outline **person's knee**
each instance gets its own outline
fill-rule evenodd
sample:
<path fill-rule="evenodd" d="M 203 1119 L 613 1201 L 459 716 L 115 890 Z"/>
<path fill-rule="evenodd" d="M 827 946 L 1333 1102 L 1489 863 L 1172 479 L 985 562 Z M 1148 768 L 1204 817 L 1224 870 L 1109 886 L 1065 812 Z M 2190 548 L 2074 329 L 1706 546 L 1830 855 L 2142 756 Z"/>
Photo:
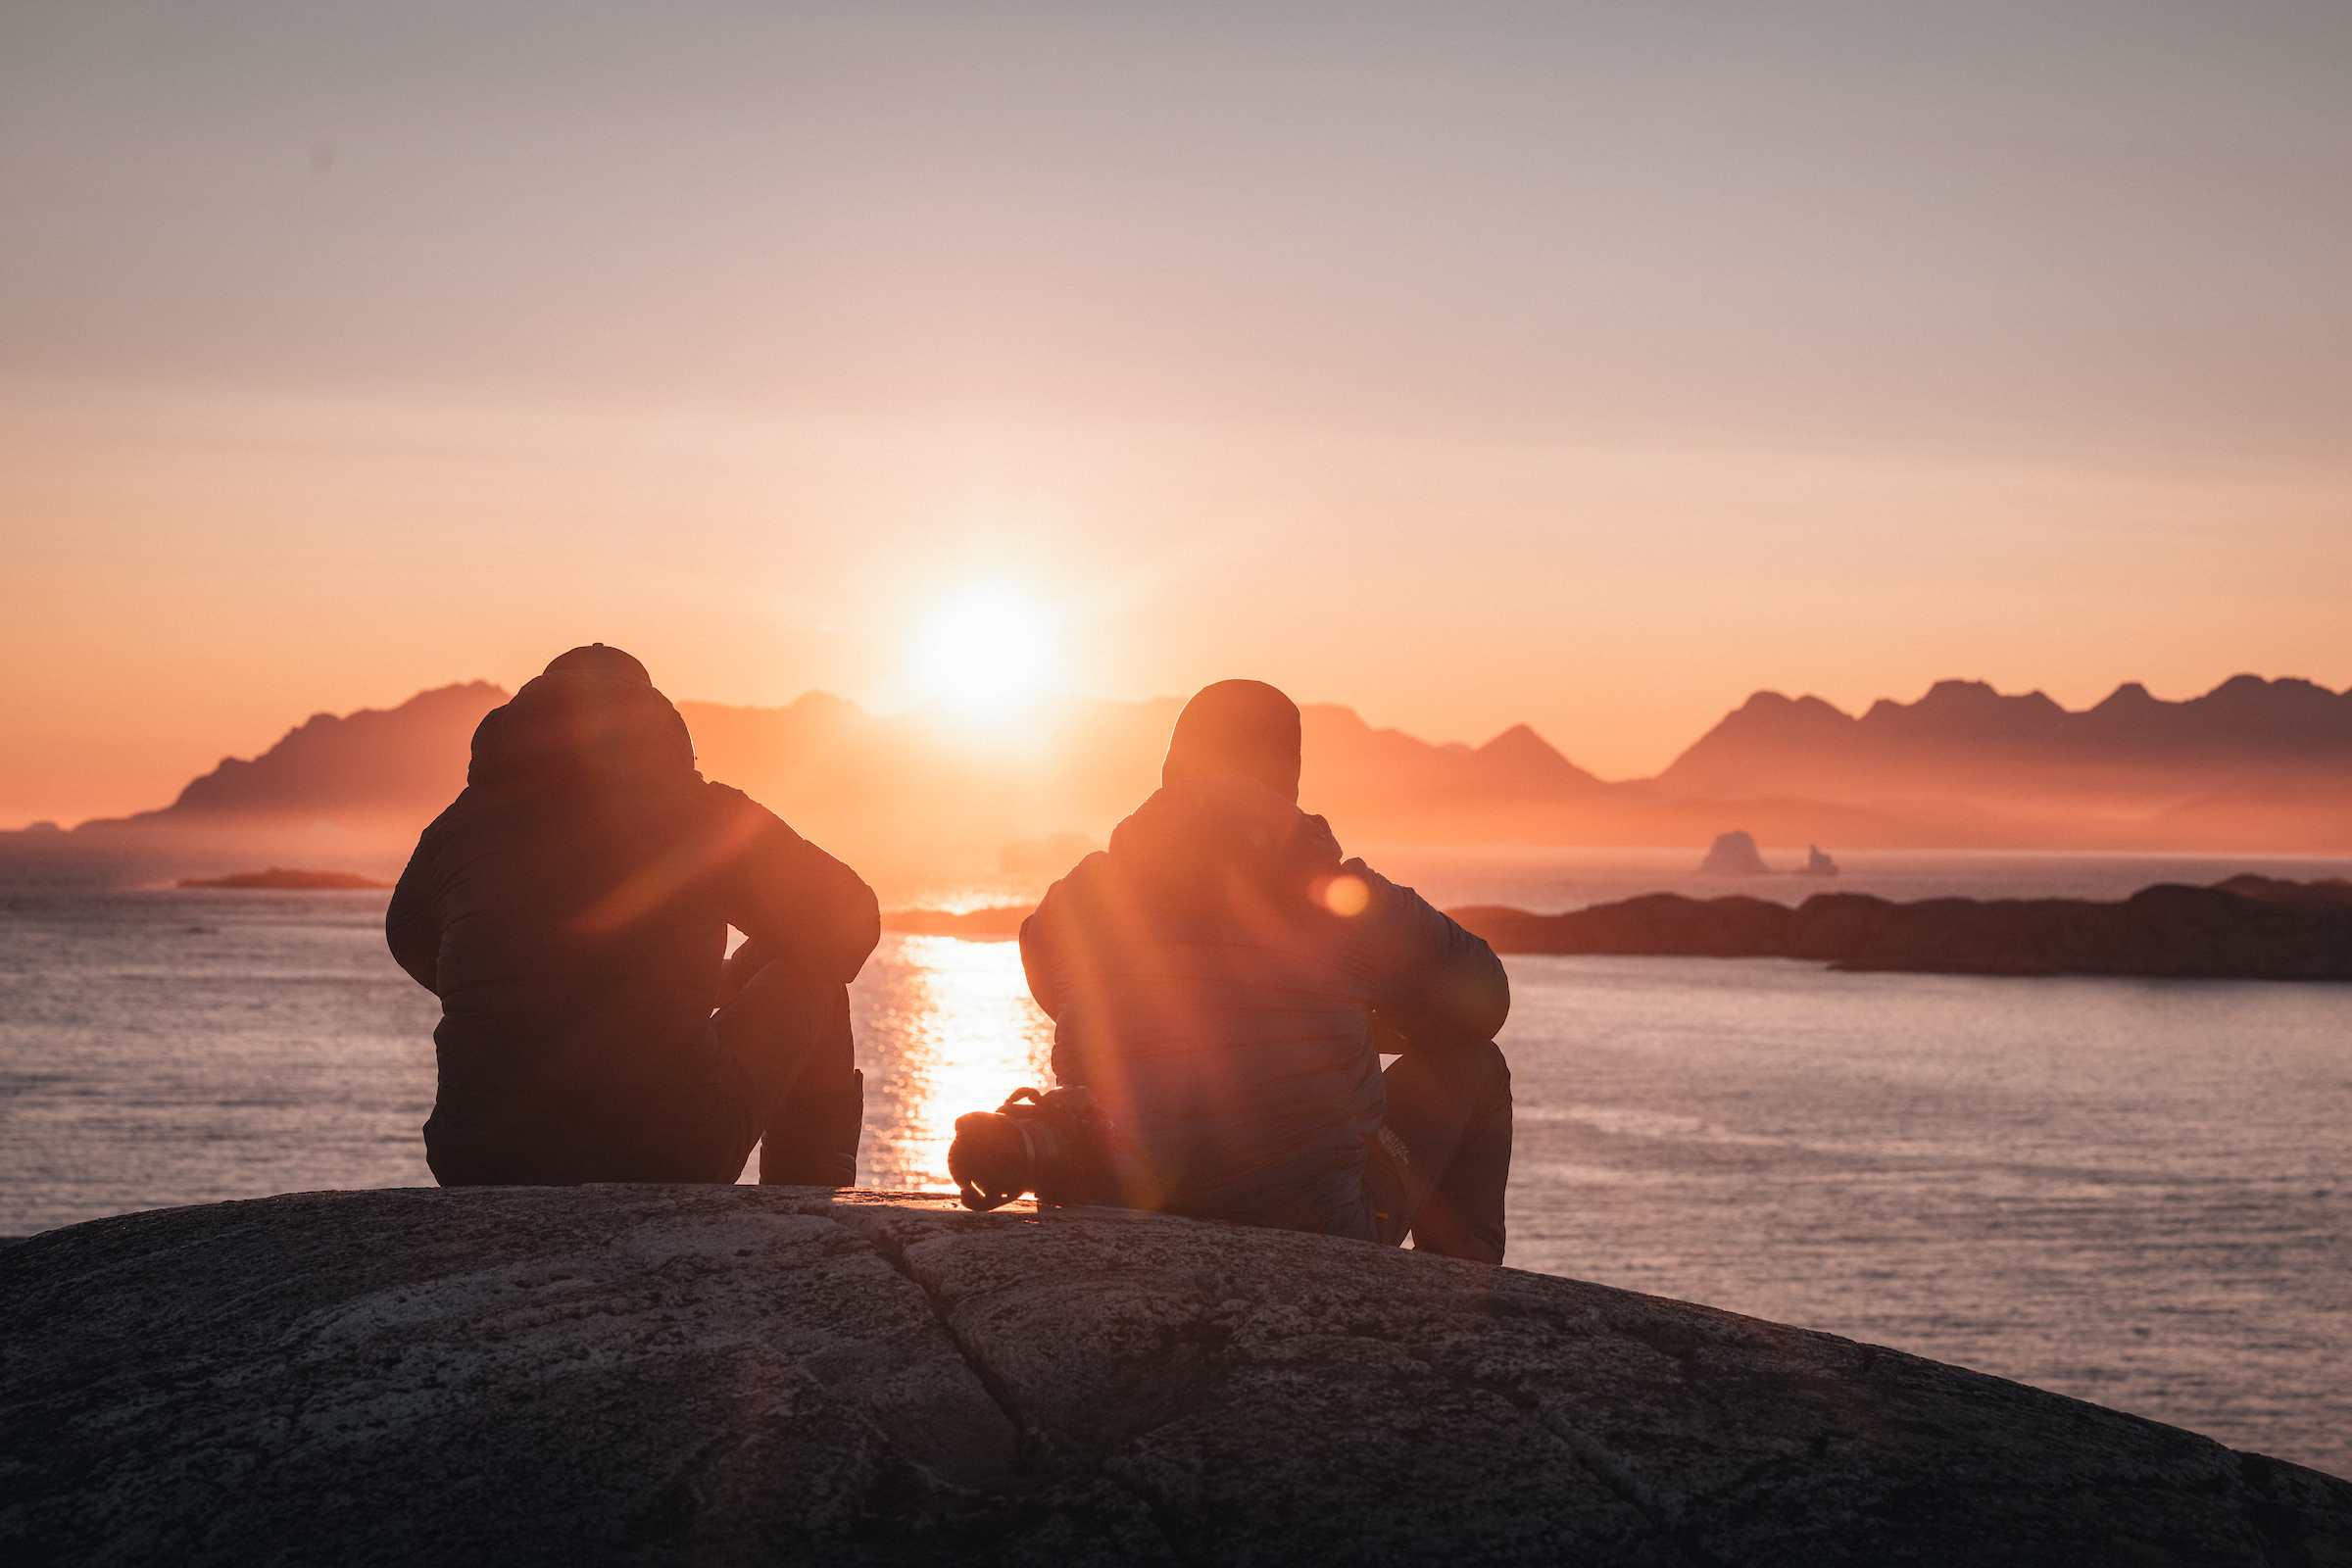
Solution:
<path fill-rule="evenodd" d="M 1458 1048 L 1461 1066 L 1467 1075 L 1507 1092 L 1510 1084 L 1510 1072 L 1507 1060 L 1497 1043 L 1490 1039 L 1468 1044 Z"/>
<path fill-rule="evenodd" d="M 856 1183 L 858 1151 L 863 1124 L 863 1075 L 852 1067 L 838 1085 L 798 1082 L 768 1121 L 760 1146 L 760 1184 L 849 1187 Z"/>
<path fill-rule="evenodd" d="M 850 1031 L 846 987 L 837 981 L 778 962 L 770 962 L 762 966 L 711 1019 L 712 1026 L 732 1051 L 759 1050 L 776 1043 L 808 1041 L 819 1049 L 837 1036 L 846 1040 Z"/>
<path fill-rule="evenodd" d="M 1507 1101 L 1510 1091 L 1510 1072 L 1506 1058 L 1497 1044 L 1490 1039 L 1467 1039 L 1447 1042 L 1437 1048 L 1410 1053 L 1399 1058 L 1396 1067 L 1405 1069 L 1402 1081 L 1431 1080 L 1443 1085 L 1446 1098 L 1451 1102 L 1484 1103 L 1495 1096 Z"/>
<path fill-rule="evenodd" d="M 742 984 L 729 1007 L 743 1006 L 749 1003 L 789 1001 L 813 1007 L 829 1002 L 833 992 L 843 989 L 839 982 L 780 960 L 770 960 L 760 964 Z"/>

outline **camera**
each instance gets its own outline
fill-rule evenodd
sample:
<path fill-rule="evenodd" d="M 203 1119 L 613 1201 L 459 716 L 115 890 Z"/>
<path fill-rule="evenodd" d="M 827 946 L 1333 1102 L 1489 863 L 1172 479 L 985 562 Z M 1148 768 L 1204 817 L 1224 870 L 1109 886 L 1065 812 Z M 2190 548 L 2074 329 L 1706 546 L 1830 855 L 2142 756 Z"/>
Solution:
<path fill-rule="evenodd" d="M 1059 1206 L 1102 1202 L 1134 1203 L 1136 1181 L 1118 1179 L 1113 1166 L 1133 1172 L 1140 1162 L 1101 1113 L 1086 1086 L 1075 1086 L 1043 1092 L 1027 1086 L 1015 1091 L 995 1112 L 973 1112 L 957 1117 L 948 1157 L 964 1207 L 985 1212 L 1030 1193 L 1043 1204 Z"/>

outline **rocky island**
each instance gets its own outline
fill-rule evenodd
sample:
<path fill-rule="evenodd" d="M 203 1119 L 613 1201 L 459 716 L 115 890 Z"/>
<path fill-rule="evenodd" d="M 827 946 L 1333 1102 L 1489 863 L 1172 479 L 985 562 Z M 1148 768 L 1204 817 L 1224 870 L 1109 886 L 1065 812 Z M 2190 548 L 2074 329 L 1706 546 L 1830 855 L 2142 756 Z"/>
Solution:
<path fill-rule="evenodd" d="M 1548 916 L 1502 906 L 1456 907 L 1446 912 L 1504 954 L 1774 956 L 1822 960 L 1843 970 L 2003 975 L 2072 974 L 2196 978 L 2352 980 L 2352 884 L 2332 879 L 2304 883 L 2242 875 L 2208 888 L 2157 884 L 2121 901 L 1939 899 L 1902 905 L 1861 894 L 1816 894 L 1795 907 L 1741 895 L 1703 900 L 1663 893 Z"/>
<path fill-rule="evenodd" d="M 0 1250 L 0 1560 L 30 1563 L 943 1564 L 947 1563 L 2243 1564 L 2352 1563 L 2352 1484 L 2035 1389 L 1831 1336 L 1581 1282 L 1313 1237 L 1107 1210 L 964 1212 L 943 1199 L 781 1187 L 598 1187 L 310 1194 L 100 1219 Z"/>
<path fill-rule="evenodd" d="M 1745 830 L 1734 830 L 1717 836 L 1698 869 L 1700 875 L 1761 876 L 1770 874 L 1770 869 L 1762 859 L 1754 838 Z"/>

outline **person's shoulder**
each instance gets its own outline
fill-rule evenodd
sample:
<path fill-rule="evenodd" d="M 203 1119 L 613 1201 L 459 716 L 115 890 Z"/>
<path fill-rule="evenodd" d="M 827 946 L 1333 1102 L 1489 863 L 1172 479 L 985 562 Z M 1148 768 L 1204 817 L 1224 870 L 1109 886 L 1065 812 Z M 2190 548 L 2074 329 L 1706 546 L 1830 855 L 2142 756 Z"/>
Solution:
<path fill-rule="evenodd" d="M 757 801 L 741 789 L 712 780 L 706 780 L 697 772 L 684 787 L 684 794 L 701 809 L 714 816 L 759 820 L 791 831 L 780 815 Z"/>
<path fill-rule="evenodd" d="M 489 792 L 478 786 L 468 785 L 422 829 L 419 843 L 432 843 L 446 838 L 456 826 L 479 814 L 484 810 Z"/>
<path fill-rule="evenodd" d="M 1064 912 L 1083 909 L 1100 902 L 1125 880 L 1120 866 L 1112 855 L 1103 851 L 1095 851 L 1086 856 L 1048 887 L 1031 918 L 1044 916 L 1049 922 Z"/>
<path fill-rule="evenodd" d="M 726 846 L 722 859 L 732 860 L 784 837 L 799 838 L 780 818 L 739 789 L 703 779 L 697 772 L 657 782 L 649 781 L 634 797 L 634 809 L 648 826 L 659 823 L 662 832 L 685 836 L 711 847 Z"/>
<path fill-rule="evenodd" d="M 1365 919 L 1353 923 L 1386 923 L 1399 920 L 1414 921 L 1423 916 L 1442 919 L 1440 912 L 1412 887 L 1395 881 L 1371 866 L 1359 856 L 1342 861 L 1339 875 L 1355 880 L 1363 889 L 1361 906 Z"/>
<path fill-rule="evenodd" d="M 717 781 L 706 779 L 699 772 L 694 775 L 694 782 L 687 788 L 706 804 L 716 809 L 740 809 L 747 807 L 762 809 L 745 791 Z"/>
<path fill-rule="evenodd" d="M 422 829 L 418 842 L 419 850 L 430 855 L 463 838 L 477 827 L 493 826 L 504 829 L 526 798 L 526 792 L 508 787 L 467 784 L 453 801 Z"/>
<path fill-rule="evenodd" d="M 1082 896 L 1120 876 L 1120 867 L 1113 856 L 1105 851 L 1093 851 L 1083 857 L 1065 872 L 1049 886 L 1042 902 Z"/>

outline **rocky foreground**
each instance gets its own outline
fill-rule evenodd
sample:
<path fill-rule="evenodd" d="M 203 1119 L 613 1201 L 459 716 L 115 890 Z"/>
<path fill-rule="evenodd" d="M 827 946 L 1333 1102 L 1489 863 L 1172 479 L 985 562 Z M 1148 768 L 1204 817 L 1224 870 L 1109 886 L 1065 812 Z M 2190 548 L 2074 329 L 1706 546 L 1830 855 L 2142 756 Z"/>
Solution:
<path fill-rule="evenodd" d="M 1901 904 L 1858 894 L 1817 894 L 1796 907 L 1740 895 L 1701 901 L 1663 893 L 1548 916 L 1498 906 L 1452 908 L 1446 912 L 1504 954 L 1778 956 L 1821 960 L 1842 970 L 2014 975 L 2074 974 L 2220 979 L 2352 980 L 2352 885 L 2330 879 L 2306 884 L 2244 875 L 2209 888 L 2157 884 L 2121 901 L 1943 899 Z"/>
<path fill-rule="evenodd" d="M 2352 1484 L 2044 1392 L 1833 1337 L 1592 1285 L 1322 1239 L 1105 1210 L 967 1214 L 936 1199 L 795 1189 L 612 1187 L 317 1194 L 120 1216 L 0 1249 L 0 1562 L 26 1563 L 858 1563 L 2352 1564 Z"/>

